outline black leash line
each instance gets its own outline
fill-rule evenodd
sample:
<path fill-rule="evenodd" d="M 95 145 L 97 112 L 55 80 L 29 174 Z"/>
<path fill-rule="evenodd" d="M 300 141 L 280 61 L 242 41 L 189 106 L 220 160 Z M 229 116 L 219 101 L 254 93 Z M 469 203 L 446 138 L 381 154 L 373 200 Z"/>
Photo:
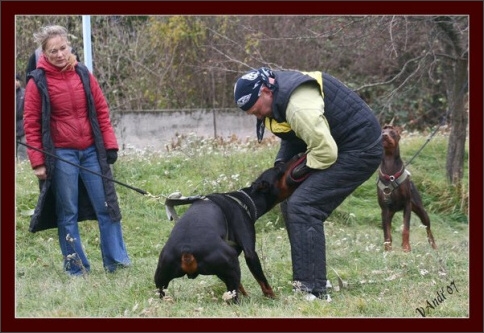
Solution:
<path fill-rule="evenodd" d="M 410 160 L 410 161 L 407 162 L 405 166 L 408 166 L 413 160 L 423 149 L 429 142 L 432 138 L 437 132 L 441 126 L 445 121 L 445 118 L 436 128 L 427 139 L 425 143 L 422 146 L 413 156 Z"/>
<path fill-rule="evenodd" d="M 61 161 L 69 164 L 74 166 L 78 168 L 89 172 L 96 175 L 113 182 L 126 187 L 135 191 L 143 195 L 145 195 L 149 194 L 149 193 L 143 190 L 129 185 L 108 177 L 102 174 L 96 172 L 84 167 L 66 160 L 48 152 L 31 146 L 25 143 L 18 141 L 16 142 L 20 144 L 21 144 L 31 149 L 35 150 L 44 154 L 55 158 Z"/>

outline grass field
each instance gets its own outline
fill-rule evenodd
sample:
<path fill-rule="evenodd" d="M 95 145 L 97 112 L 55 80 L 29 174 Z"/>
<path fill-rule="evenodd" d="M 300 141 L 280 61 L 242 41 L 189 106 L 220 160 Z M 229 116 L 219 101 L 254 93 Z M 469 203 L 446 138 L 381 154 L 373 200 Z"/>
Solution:
<path fill-rule="evenodd" d="M 153 278 L 159 254 L 174 224 L 167 219 L 163 202 L 170 193 L 180 191 L 184 196 L 230 191 L 245 187 L 261 172 L 272 165 L 277 148 L 277 142 L 268 140 L 261 145 L 251 140 L 214 140 L 187 136 L 162 152 L 148 149 L 141 151 L 123 151 L 113 168 L 116 180 L 147 191 L 151 195 L 142 195 L 126 187 L 116 185 L 123 215 L 123 231 L 133 266 L 110 275 L 103 271 L 99 247 L 99 234 L 96 221 L 80 222 L 82 240 L 91 263 L 92 272 L 85 277 L 71 278 L 62 272 L 62 259 L 55 229 L 32 234 L 28 230 L 30 217 L 38 196 L 37 182 L 27 162 L 18 163 L 16 173 L 16 240 L 15 305 L 17 318 L 91 317 L 96 318 L 399 318 L 419 318 L 423 316 L 435 318 L 467 318 L 469 314 L 469 271 L 468 166 L 466 161 L 465 177 L 461 189 L 448 185 L 445 176 L 446 135 L 437 135 L 413 161 L 409 168 L 429 213 L 438 250 L 432 250 L 426 239 L 426 234 L 417 217 L 412 215 L 410 238 L 413 252 L 405 253 L 400 249 L 402 214 L 397 214 L 393 223 L 394 251 L 383 252 L 383 236 L 376 194 L 376 174 L 352 194 L 325 222 L 327 249 L 328 277 L 332 284 L 331 301 L 306 302 L 301 295 L 292 293 L 292 276 L 289 244 L 278 206 L 257 221 L 257 250 L 267 277 L 277 295 L 276 299 L 265 299 L 241 256 L 242 282 L 250 297 L 241 297 L 241 305 L 228 305 L 223 301 L 224 284 L 214 276 L 200 276 L 192 281 L 185 277 L 172 281 L 163 300 L 156 293 Z M 404 160 L 408 161 L 427 139 L 419 135 L 406 135 L 400 143 Z M 178 215 L 182 215 L 187 206 L 177 206 Z"/>

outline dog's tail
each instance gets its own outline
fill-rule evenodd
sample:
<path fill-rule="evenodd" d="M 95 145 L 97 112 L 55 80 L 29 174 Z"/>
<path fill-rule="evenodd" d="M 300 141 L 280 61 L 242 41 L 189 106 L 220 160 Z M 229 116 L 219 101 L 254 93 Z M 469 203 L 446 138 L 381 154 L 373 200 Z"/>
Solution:
<path fill-rule="evenodd" d="M 184 272 L 190 277 L 192 275 L 197 275 L 198 264 L 195 257 L 190 253 L 182 253 L 181 260 L 181 267 Z"/>

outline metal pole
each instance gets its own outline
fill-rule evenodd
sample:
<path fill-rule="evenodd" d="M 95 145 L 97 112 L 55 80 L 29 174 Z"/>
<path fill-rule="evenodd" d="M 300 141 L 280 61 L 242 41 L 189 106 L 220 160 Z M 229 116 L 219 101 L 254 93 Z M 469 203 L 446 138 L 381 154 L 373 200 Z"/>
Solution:
<path fill-rule="evenodd" d="M 84 15 L 82 16 L 83 28 L 83 34 L 84 56 L 84 62 L 87 67 L 92 74 L 93 70 L 92 61 L 91 38 L 90 15 Z"/>

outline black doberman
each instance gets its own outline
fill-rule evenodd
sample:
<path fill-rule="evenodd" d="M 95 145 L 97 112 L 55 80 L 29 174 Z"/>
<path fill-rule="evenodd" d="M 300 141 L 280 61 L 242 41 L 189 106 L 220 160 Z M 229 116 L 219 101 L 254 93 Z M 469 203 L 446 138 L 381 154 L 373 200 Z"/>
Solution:
<path fill-rule="evenodd" d="M 400 139 L 401 128 L 390 125 L 385 125 L 382 129 L 382 141 L 384 149 L 381 164 L 379 170 L 379 175 L 377 186 L 378 201 L 381 208 L 382 225 L 384 234 L 385 250 L 388 251 L 392 249 L 391 224 L 395 213 L 403 210 L 403 218 L 402 247 L 405 252 L 411 251 L 409 238 L 410 228 L 410 219 L 412 210 L 419 217 L 421 221 L 426 227 L 428 241 L 433 249 L 437 248 L 430 226 L 430 220 L 426 211 L 423 206 L 419 192 L 410 178 L 410 174 L 406 169 L 400 155 L 399 143 Z"/>
<path fill-rule="evenodd" d="M 233 192 L 209 194 L 194 201 L 181 218 L 176 222 L 168 240 L 161 251 L 156 271 L 154 277 L 154 281 L 162 299 L 165 295 L 164 291 L 171 280 L 185 275 L 194 280 L 199 274 L 206 275 L 215 275 L 223 281 L 230 292 L 235 291 L 235 295 L 232 299 L 237 304 L 239 293 L 247 295 L 241 283 L 241 272 L 238 258 L 243 250 L 246 263 L 252 274 L 259 284 L 264 295 L 271 298 L 276 297 L 265 276 L 255 246 L 256 239 L 255 228 L 255 221 L 291 194 L 297 186 L 288 187 L 285 180 L 287 174 L 297 160 L 293 159 L 288 162 L 266 170 L 248 187 Z"/>

